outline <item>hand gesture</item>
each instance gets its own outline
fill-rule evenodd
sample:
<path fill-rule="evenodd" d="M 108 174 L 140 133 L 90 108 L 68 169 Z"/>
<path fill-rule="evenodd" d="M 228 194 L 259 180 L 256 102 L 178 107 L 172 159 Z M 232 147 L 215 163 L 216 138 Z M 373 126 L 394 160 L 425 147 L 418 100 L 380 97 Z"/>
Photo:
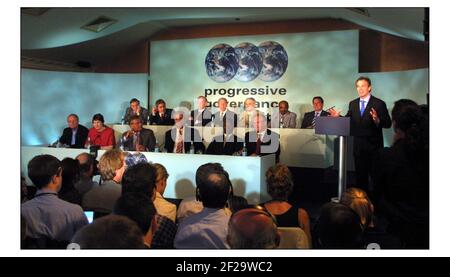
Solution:
<path fill-rule="evenodd" d="M 328 116 L 334 117 L 338 117 L 340 116 L 340 112 L 339 112 L 333 108 L 328 109 L 330 110 L 326 110 L 331 114 Z"/>
<path fill-rule="evenodd" d="M 152 113 L 154 116 L 157 112 L 157 108 L 155 105 L 152 109 Z"/>
<path fill-rule="evenodd" d="M 371 107 L 370 114 L 372 117 L 373 121 L 377 124 L 379 124 L 380 120 L 376 111 L 373 107 L 372 109 Z"/>

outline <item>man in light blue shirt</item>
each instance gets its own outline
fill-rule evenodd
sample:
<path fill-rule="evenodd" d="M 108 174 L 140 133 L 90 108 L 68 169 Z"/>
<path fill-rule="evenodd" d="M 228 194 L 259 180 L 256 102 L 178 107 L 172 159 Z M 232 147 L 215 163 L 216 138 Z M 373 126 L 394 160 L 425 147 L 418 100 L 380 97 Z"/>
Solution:
<path fill-rule="evenodd" d="M 198 169 L 196 174 L 197 194 L 197 198 L 203 203 L 204 209 L 199 213 L 190 216 L 184 219 L 180 224 L 175 239 L 174 244 L 175 248 L 184 249 L 226 249 L 230 248 L 226 240 L 228 229 L 228 225 L 230 214 L 226 211 L 225 206 L 231 190 L 230 181 L 223 172 L 219 172 L 213 169 L 217 166 L 211 163 L 203 165 Z"/>
<path fill-rule="evenodd" d="M 25 220 L 27 225 L 26 234 L 28 238 L 44 238 L 57 241 L 70 241 L 76 231 L 88 223 L 88 221 L 81 207 L 58 198 L 58 191 L 60 190 L 62 181 L 62 169 L 58 159 L 50 155 L 40 155 L 33 158 L 28 164 L 28 175 L 34 184 L 38 189 L 33 199 L 21 205 L 21 213 Z"/>

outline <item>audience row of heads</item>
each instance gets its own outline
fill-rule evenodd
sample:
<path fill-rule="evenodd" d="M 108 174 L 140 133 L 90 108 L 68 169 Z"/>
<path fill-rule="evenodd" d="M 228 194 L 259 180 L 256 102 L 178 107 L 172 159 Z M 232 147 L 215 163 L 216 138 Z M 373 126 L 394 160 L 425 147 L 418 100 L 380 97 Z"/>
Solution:
<path fill-rule="evenodd" d="M 114 149 L 106 152 L 100 159 L 99 166 L 103 180 L 114 180 L 122 184 L 122 195 L 115 204 L 113 215 L 95 221 L 77 234 L 73 240 L 83 248 L 123 248 L 142 248 L 142 237 L 149 247 L 156 227 L 155 218 L 156 210 L 153 202 L 158 185 L 162 185 L 163 192 L 169 175 L 164 166 L 143 161 L 137 161 L 125 170 L 126 153 Z M 219 163 L 208 163 L 199 167 L 196 172 L 196 197 L 205 208 L 218 209 L 229 207 L 233 213 L 229 222 L 228 243 L 233 248 L 276 248 L 280 241 L 276 219 L 261 206 L 232 205 L 233 189 L 228 173 Z M 339 203 L 329 203 L 323 206 L 315 227 L 319 248 L 361 248 L 361 237 L 364 230 L 373 226 L 374 207 L 365 192 L 356 188 L 350 188 L 344 192 Z M 50 155 L 35 156 L 28 164 L 28 175 L 38 189 L 48 188 L 58 191 L 65 176 L 69 176 L 67 180 L 72 180 L 78 170 L 84 174 L 91 174 L 93 162 L 87 153 L 78 156 L 76 160 L 65 158 L 62 162 Z M 287 166 L 278 164 L 266 171 L 266 179 L 268 192 L 274 200 L 287 201 L 293 190 L 293 182 L 292 175 Z M 120 237 L 126 234 L 125 239 L 109 240 L 103 243 L 98 233 L 113 231 L 110 235 Z M 140 240 L 133 239 L 137 244 L 132 243 L 133 235 L 140 236 Z M 131 219 L 133 223 L 121 216 Z M 80 167 L 79 161 L 83 161 Z"/>

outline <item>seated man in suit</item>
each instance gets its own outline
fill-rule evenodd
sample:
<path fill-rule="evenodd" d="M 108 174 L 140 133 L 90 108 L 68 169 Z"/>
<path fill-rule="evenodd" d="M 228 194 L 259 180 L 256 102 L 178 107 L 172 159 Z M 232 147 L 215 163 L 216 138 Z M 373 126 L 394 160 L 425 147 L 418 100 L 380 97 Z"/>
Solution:
<path fill-rule="evenodd" d="M 152 110 L 152 112 L 150 116 L 150 124 L 153 125 L 172 125 L 174 124 L 174 120 L 172 118 L 172 109 L 166 109 L 166 104 L 164 100 L 162 99 L 158 99 L 155 103 L 155 105 Z"/>
<path fill-rule="evenodd" d="M 268 129 L 267 128 L 267 124 L 265 116 L 261 114 L 255 116 L 253 120 L 254 131 L 247 132 L 245 135 L 245 142 L 247 147 L 247 151 L 249 156 L 263 156 L 268 155 L 274 153 L 276 154 L 276 162 L 280 161 L 279 160 L 280 151 L 279 134 Z"/>
<path fill-rule="evenodd" d="M 241 113 L 241 116 L 239 120 L 239 125 L 240 127 L 249 128 L 254 128 L 254 126 L 252 125 L 254 121 L 254 117 L 258 116 L 259 114 L 263 114 L 262 112 L 257 109 L 256 108 L 256 101 L 253 97 L 248 97 L 244 102 L 245 109 L 243 113 Z"/>
<path fill-rule="evenodd" d="M 138 99 L 134 98 L 130 100 L 130 107 L 128 107 L 123 118 L 125 123 L 128 124 L 130 123 L 132 117 L 136 115 L 139 116 L 142 122 L 146 122 L 149 118 L 149 114 L 148 110 L 140 106 L 140 102 Z"/>
<path fill-rule="evenodd" d="M 234 126 L 230 124 L 223 128 L 223 134 L 217 136 L 213 138 L 206 151 L 206 154 L 221 155 L 241 155 L 243 147 L 243 140 L 235 135 L 233 134 Z"/>
<path fill-rule="evenodd" d="M 328 116 L 331 114 L 326 111 L 323 110 L 323 106 L 324 102 L 323 98 L 319 96 L 315 96 L 312 101 L 314 109 L 315 110 L 307 113 L 305 113 L 301 126 L 302 129 L 306 128 L 310 129 L 314 129 L 315 127 L 315 121 L 317 117 L 322 116 Z"/>
<path fill-rule="evenodd" d="M 165 143 L 164 148 L 167 152 L 172 153 L 189 153 L 191 149 L 191 145 L 193 145 L 195 153 L 200 152 L 205 152 L 205 147 L 202 141 L 202 138 L 197 130 L 193 128 L 186 126 L 183 112 L 177 111 L 174 116 L 175 123 L 173 127 L 165 133 Z"/>
<path fill-rule="evenodd" d="M 89 130 L 84 126 L 79 124 L 79 117 L 75 114 L 70 114 L 67 118 L 68 127 L 64 129 L 62 136 L 59 138 L 59 142 L 65 145 L 67 145 L 71 148 L 84 148 L 84 144 L 87 138 Z"/>
<path fill-rule="evenodd" d="M 199 96 L 197 99 L 198 109 L 191 111 L 190 118 L 190 126 L 204 126 L 208 125 L 211 121 L 212 119 L 212 115 L 211 111 L 207 108 L 208 101 L 206 97 L 204 96 Z"/>
<path fill-rule="evenodd" d="M 231 125 L 229 126 L 237 127 L 237 121 L 238 123 L 237 114 L 227 109 L 228 103 L 227 99 L 223 97 L 218 100 L 218 107 L 219 107 L 218 111 L 214 114 L 214 118 L 213 120 L 214 126 L 218 127 L 222 127 L 226 128 L 226 126 Z"/>
<path fill-rule="evenodd" d="M 154 151 L 156 142 L 156 139 L 152 130 L 142 128 L 143 124 L 139 116 L 136 115 L 131 117 L 130 122 L 130 126 L 131 130 L 123 133 L 119 142 L 119 147 L 123 146 L 124 150 L 129 151 Z"/>
<path fill-rule="evenodd" d="M 287 101 L 283 100 L 279 102 L 279 111 L 274 113 L 272 117 L 271 123 L 273 128 L 296 128 L 296 121 L 297 117 L 296 113 L 289 111 L 289 105 Z"/>

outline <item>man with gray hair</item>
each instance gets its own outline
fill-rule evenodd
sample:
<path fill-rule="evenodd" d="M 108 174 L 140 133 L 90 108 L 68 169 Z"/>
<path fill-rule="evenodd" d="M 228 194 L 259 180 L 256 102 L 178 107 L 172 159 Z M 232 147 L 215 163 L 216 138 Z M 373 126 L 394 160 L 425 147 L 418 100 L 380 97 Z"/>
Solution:
<path fill-rule="evenodd" d="M 273 218 L 268 212 L 263 210 L 262 207 L 253 207 L 251 208 L 247 208 L 240 210 L 233 214 L 229 222 L 227 241 L 232 249 L 273 249 L 278 247 L 280 242 L 280 235 L 278 232 L 276 223 Z"/>
<path fill-rule="evenodd" d="M 66 145 L 72 148 L 83 148 L 87 138 L 89 130 L 84 126 L 79 123 L 79 119 L 78 115 L 74 114 L 70 114 L 67 118 L 68 127 L 64 129 L 62 135 L 58 141 L 64 145 Z"/>

